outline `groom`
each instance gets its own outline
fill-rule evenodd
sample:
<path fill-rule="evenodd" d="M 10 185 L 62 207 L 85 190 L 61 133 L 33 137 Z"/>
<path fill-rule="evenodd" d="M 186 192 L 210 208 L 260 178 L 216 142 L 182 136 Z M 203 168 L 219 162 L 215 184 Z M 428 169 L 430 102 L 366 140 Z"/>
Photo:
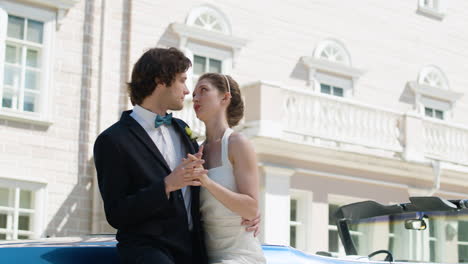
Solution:
<path fill-rule="evenodd" d="M 110 225 L 117 229 L 118 251 L 123 263 L 203 264 L 208 262 L 204 243 L 202 226 L 200 222 L 199 199 L 200 183 L 193 179 L 208 171 L 196 169 L 205 162 L 201 159 L 185 159 L 189 153 L 194 154 L 198 152 L 198 144 L 190 138 L 190 130 L 182 120 L 174 118 L 166 111 L 182 109 L 185 97 L 189 92 L 185 84 L 187 77 L 186 72 L 191 66 L 190 60 L 181 52 L 174 48 L 165 49 L 153 48 L 144 53 L 134 66 L 129 87 L 130 99 L 134 106 L 133 110 L 123 112 L 120 120 L 99 135 L 94 146 L 94 157 L 99 187 L 103 200 L 106 217 Z M 258 231 L 258 219 L 245 223 L 251 231 Z"/>

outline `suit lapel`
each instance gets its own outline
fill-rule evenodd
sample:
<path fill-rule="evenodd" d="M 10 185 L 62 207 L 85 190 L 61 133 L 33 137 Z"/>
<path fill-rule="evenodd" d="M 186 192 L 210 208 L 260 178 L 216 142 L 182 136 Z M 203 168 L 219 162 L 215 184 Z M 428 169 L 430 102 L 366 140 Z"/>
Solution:
<path fill-rule="evenodd" d="M 131 111 L 126 111 L 122 113 L 121 121 L 128 125 L 128 126 L 130 130 L 142 143 L 155 157 L 165 168 L 169 173 L 171 170 L 160 151 L 154 143 L 153 141 L 144 129 L 139 125 L 137 121 L 133 119 L 130 115 Z"/>
<path fill-rule="evenodd" d="M 193 143 L 189 136 L 187 134 L 185 130 L 186 124 L 180 120 L 176 118 L 173 119 L 173 124 L 175 128 L 175 129 L 180 135 L 182 141 L 185 145 L 188 152 L 189 153 L 193 154 L 198 150 L 195 150 Z M 200 187 L 196 186 L 189 186 L 191 190 L 191 197 L 192 201 L 190 210 L 191 210 L 192 217 L 197 218 L 195 219 L 199 218 L 198 209 L 199 211 L 199 197 Z M 198 222 L 194 220 L 194 224 Z"/>
<path fill-rule="evenodd" d="M 179 134 L 183 143 L 186 147 L 186 148 L 189 153 L 194 154 L 195 152 L 195 148 L 194 148 L 192 140 L 190 139 L 185 130 L 185 125 L 183 128 L 183 125 L 179 119 L 174 118 L 173 121 L 173 125 L 175 129 Z"/>

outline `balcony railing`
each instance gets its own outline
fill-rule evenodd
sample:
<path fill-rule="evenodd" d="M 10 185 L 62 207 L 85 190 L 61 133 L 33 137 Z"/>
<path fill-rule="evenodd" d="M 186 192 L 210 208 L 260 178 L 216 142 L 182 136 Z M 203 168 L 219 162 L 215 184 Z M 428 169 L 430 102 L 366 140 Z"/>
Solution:
<path fill-rule="evenodd" d="M 299 91 L 283 89 L 284 123 L 284 132 L 303 135 L 305 138 L 309 137 L 334 142 L 338 145 L 342 143 L 395 152 L 402 152 L 403 150 L 400 140 L 400 126 L 403 116 L 398 113 L 356 103 L 349 100 L 327 96 L 305 91 Z"/>
<path fill-rule="evenodd" d="M 245 127 L 256 127 L 254 135 L 273 137 L 302 143 L 333 147 L 350 151 L 356 150 L 373 154 L 382 154 L 388 156 L 399 156 L 409 160 L 417 160 L 421 161 L 430 159 L 441 160 L 459 164 L 468 165 L 468 128 L 447 122 L 430 119 L 417 114 L 400 113 L 375 106 L 368 105 L 345 98 L 330 96 L 308 91 L 288 89 L 275 85 L 259 82 L 242 88 L 246 104 L 245 119 Z M 193 103 L 189 98 L 185 103 L 184 109 L 174 114 L 188 123 L 197 136 L 203 139 L 205 132 L 204 124 L 196 118 L 193 108 Z"/>
<path fill-rule="evenodd" d="M 460 126 L 449 125 L 444 122 L 433 120 L 424 120 L 423 123 L 424 131 L 425 153 L 426 157 L 440 160 L 444 160 L 464 164 L 468 164 L 468 128 Z"/>
<path fill-rule="evenodd" d="M 350 99 L 331 96 L 309 91 L 290 89 L 273 84 L 262 82 L 257 82 L 243 87 L 243 93 L 246 103 L 245 126 L 252 135 L 264 136 L 294 141 L 300 143 L 327 146 L 351 151 L 355 150 L 372 154 L 389 154 L 394 157 L 401 157 L 407 160 L 426 161 L 433 159 L 447 161 L 457 164 L 468 165 L 468 128 L 445 121 L 432 120 L 416 113 L 401 113 L 376 106 L 368 105 Z"/>

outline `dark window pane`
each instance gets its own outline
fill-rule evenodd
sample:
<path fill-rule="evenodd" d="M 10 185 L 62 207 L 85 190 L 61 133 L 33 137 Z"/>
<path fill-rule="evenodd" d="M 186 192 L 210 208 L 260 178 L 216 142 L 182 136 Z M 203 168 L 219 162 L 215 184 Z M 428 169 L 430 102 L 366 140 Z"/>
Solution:
<path fill-rule="evenodd" d="M 429 219 L 429 236 L 431 237 L 435 237 L 435 221 L 433 219 Z"/>
<path fill-rule="evenodd" d="M 0 228 L 6 228 L 7 226 L 7 214 L 5 213 L 1 213 L 0 216 Z"/>
<path fill-rule="evenodd" d="M 466 245 L 458 245 L 458 251 L 459 263 L 468 262 L 468 246 Z"/>
<path fill-rule="evenodd" d="M 291 199 L 290 202 L 290 221 L 297 221 L 297 200 L 293 199 Z"/>
<path fill-rule="evenodd" d="M 2 107 L 8 108 L 12 108 L 12 98 L 4 98 L 6 97 L 2 98 Z"/>
<path fill-rule="evenodd" d="M 9 189 L 5 188 L 0 188 L 0 206 L 9 206 Z"/>
<path fill-rule="evenodd" d="M 24 31 L 25 19 L 20 17 L 9 15 L 8 18 L 8 24 L 7 33 L 8 37 L 19 39 L 23 39 L 24 37 Z"/>
<path fill-rule="evenodd" d="M 331 225 L 336 225 L 336 223 L 334 214 L 335 214 L 339 207 L 338 205 L 330 204 L 329 205 L 329 219 L 328 224 Z"/>
<path fill-rule="evenodd" d="M 32 209 L 32 192 L 30 191 L 25 190 L 21 190 L 20 193 L 20 208 L 31 209 Z"/>
<path fill-rule="evenodd" d="M 22 215 L 24 216 L 19 216 L 18 223 L 18 229 L 21 230 L 29 231 L 30 229 L 30 216 L 28 216 Z"/>
<path fill-rule="evenodd" d="M 458 224 L 458 240 L 461 241 L 468 242 L 468 222 L 466 221 L 459 221 Z"/>
<path fill-rule="evenodd" d="M 25 94 L 24 99 L 24 103 L 23 110 L 26 111 L 33 112 L 37 110 L 36 107 L 37 96 L 33 94 Z"/>
<path fill-rule="evenodd" d="M 194 74 L 199 75 L 205 73 L 206 65 L 206 58 L 204 57 L 199 56 L 195 55 L 194 58 L 193 70 Z"/>
<path fill-rule="evenodd" d="M 30 41 L 38 43 L 42 43 L 43 41 L 43 22 L 36 21 L 32 20 L 28 20 L 27 40 Z"/>
<path fill-rule="evenodd" d="M 6 234 L 0 234 L 0 240 L 6 240 Z"/>
<path fill-rule="evenodd" d="M 325 84 L 321 84 L 321 93 L 330 94 L 331 94 L 331 88 L 330 86 Z"/>
<path fill-rule="evenodd" d="M 344 92 L 342 88 L 337 87 L 333 87 L 333 94 L 336 96 L 342 97 L 344 96 Z"/>
<path fill-rule="evenodd" d="M 209 62 L 209 72 L 221 73 L 222 71 L 222 64 L 220 60 L 210 59 Z"/>
<path fill-rule="evenodd" d="M 435 262 L 435 241 L 430 241 L 430 260 L 431 262 Z"/>
<path fill-rule="evenodd" d="M 29 236 L 23 235 L 18 235 L 18 239 L 21 240 L 25 240 L 29 239 Z"/>
<path fill-rule="evenodd" d="M 433 117 L 433 109 L 431 108 L 425 107 L 425 115 L 431 117 Z"/>
<path fill-rule="evenodd" d="M 338 236 L 338 232 L 334 230 L 329 230 L 328 235 L 329 236 L 328 251 L 333 252 L 338 252 L 339 248 L 338 243 L 339 243 Z"/>
<path fill-rule="evenodd" d="M 295 226 L 290 226 L 290 246 L 292 247 L 296 247 L 296 237 L 297 227 Z"/>
<path fill-rule="evenodd" d="M 444 115 L 443 111 L 437 110 L 435 110 L 435 117 L 442 120 L 444 119 Z"/>

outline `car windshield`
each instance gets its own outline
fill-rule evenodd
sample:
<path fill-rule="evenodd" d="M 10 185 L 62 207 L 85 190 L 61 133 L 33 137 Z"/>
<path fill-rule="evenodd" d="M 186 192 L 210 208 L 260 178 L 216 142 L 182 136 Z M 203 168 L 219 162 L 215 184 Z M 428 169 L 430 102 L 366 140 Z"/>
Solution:
<path fill-rule="evenodd" d="M 468 209 L 461 209 L 454 211 L 421 211 L 406 213 L 401 213 L 346 221 L 352 241 L 358 255 L 367 256 L 379 250 L 386 250 L 392 255 L 394 261 L 453 263 L 468 263 Z M 372 257 L 373 260 L 384 260 L 388 253 L 384 251 Z"/>

